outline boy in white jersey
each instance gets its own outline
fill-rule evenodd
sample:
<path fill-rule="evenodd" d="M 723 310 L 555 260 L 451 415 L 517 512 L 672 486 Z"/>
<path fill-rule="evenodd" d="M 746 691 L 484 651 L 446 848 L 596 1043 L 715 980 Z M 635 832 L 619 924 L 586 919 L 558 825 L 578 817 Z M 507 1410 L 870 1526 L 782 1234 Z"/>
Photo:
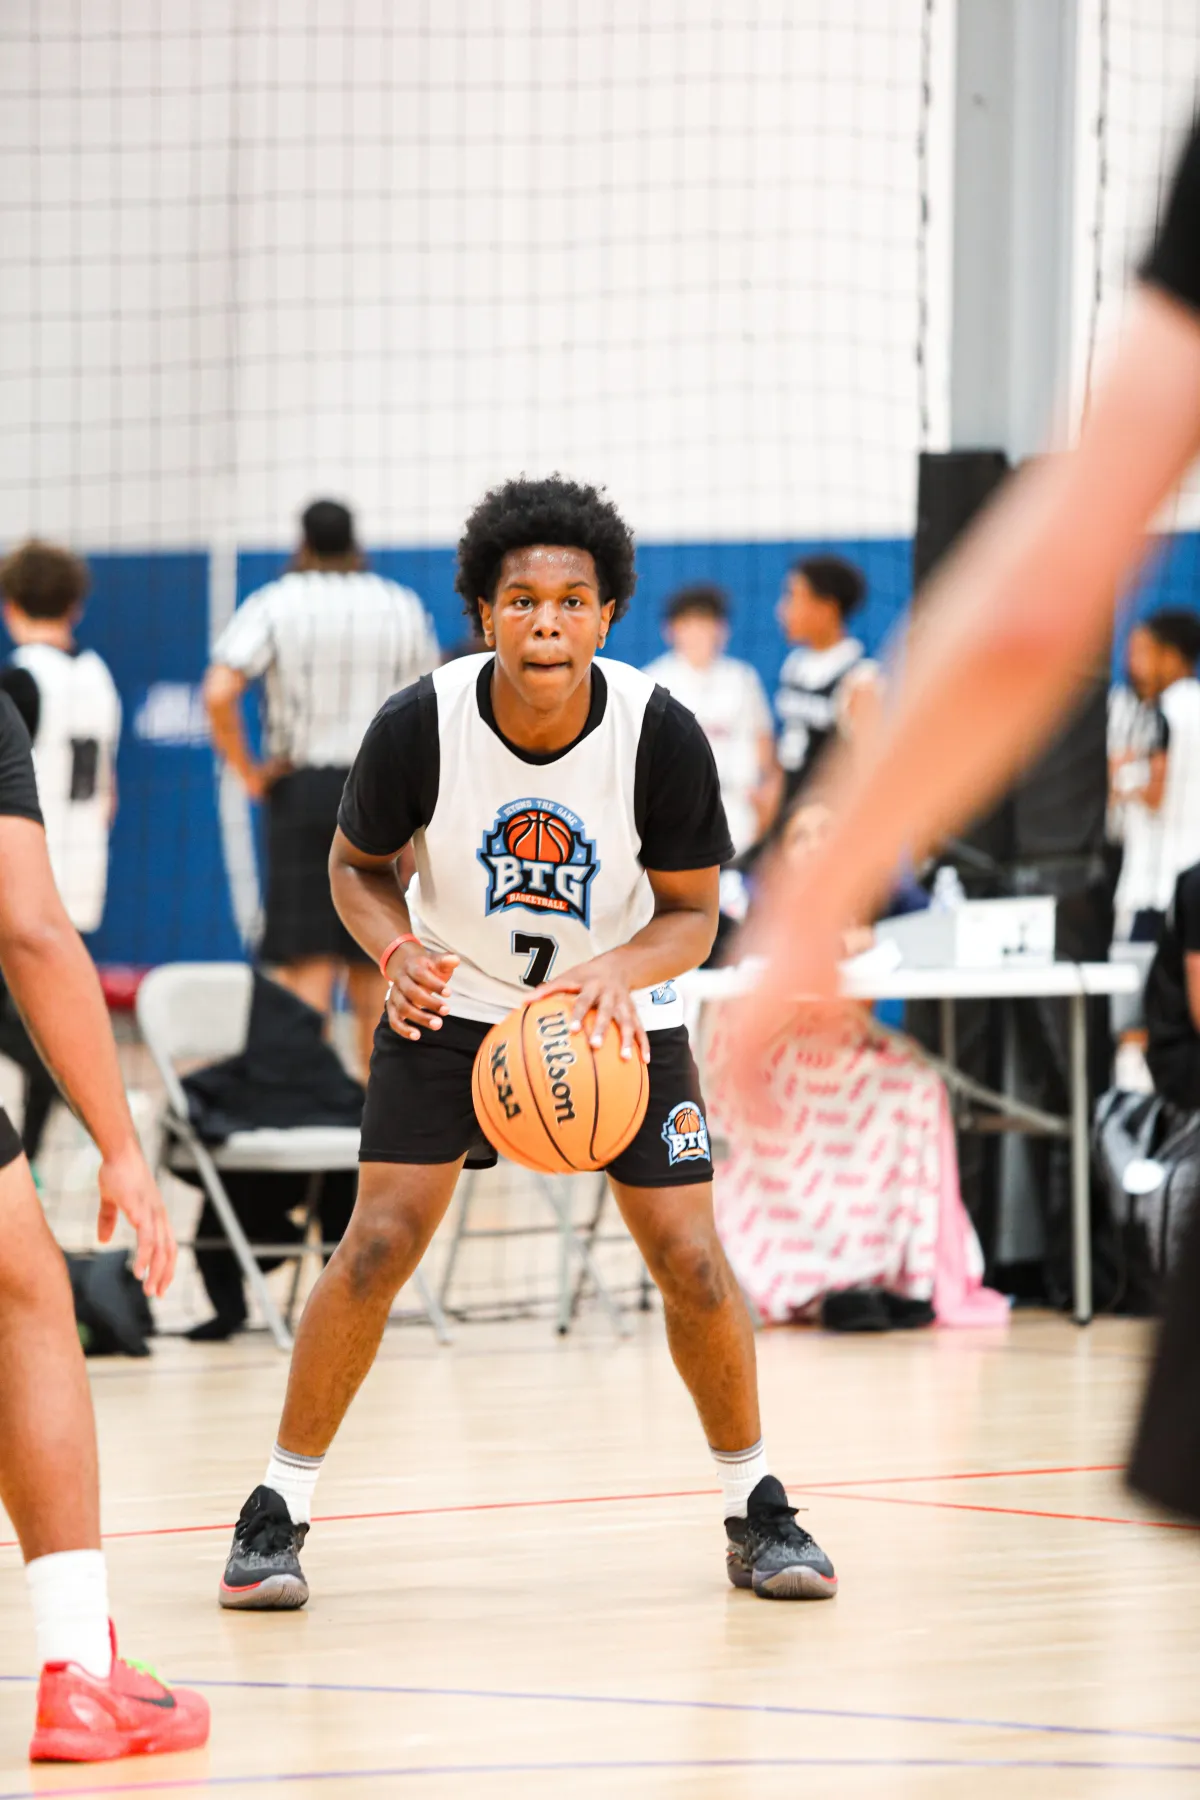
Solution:
<path fill-rule="evenodd" d="M 769 704 L 760 678 L 751 664 L 725 654 L 729 636 L 729 601 L 722 587 L 700 582 L 672 593 L 664 608 L 663 631 L 671 650 L 646 665 L 645 673 L 662 685 L 696 716 L 714 752 L 725 812 L 736 855 L 741 856 L 762 839 L 774 821 L 782 789 Z"/>
<path fill-rule="evenodd" d="M 4 626 L 16 647 L 0 676 L 0 685 L 11 695 L 29 731 L 47 848 L 56 884 L 73 927 L 84 935 L 98 930 L 106 901 L 110 834 L 117 806 L 116 763 L 122 720 L 121 701 L 111 672 L 96 651 L 79 647 L 74 638 L 90 586 L 87 565 L 65 548 L 31 539 L 13 550 L 0 566 Z M 9 997 L 5 993 L 0 1008 L 0 1053 L 16 1063 L 26 1075 L 21 1145 L 30 1161 L 36 1160 L 57 1090 Z"/>
<path fill-rule="evenodd" d="M 358 1203 L 347 1233 L 310 1297 L 297 1337 L 279 1436 L 264 1477 L 243 1507 L 219 1595 L 229 1608 L 294 1608 L 309 1597 L 299 1562 L 321 1461 L 376 1353 L 394 1296 L 416 1267 L 449 1203 L 462 1166 L 495 1160 L 474 1118 L 469 1086 L 474 1055 L 490 1024 L 537 990 L 575 993 L 575 1030 L 593 1007 L 598 1038 L 615 1019 L 627 1054 L 647 1060 L 651 1098 L 642 1131 L 608 1170 L 618 1204 L 662 1293 L 671 1354 L 697 1406 L 722 1482 L 729 1579 L 770 1598 L 825 1598 L 837 1589 L 832 1565 L 795 1519 L 762 1448 L 750 1321 L 715 1232 L 704 1108 L 672 979 L 703 961 L 715 936 L 719 865 L 732 854 L 711 752 L 695 719 L 643 674 L 621 663 L 593 661 L 634 590 L 633 539 L 613 507 L 596 491 L 557 478 L 513 481 L 484 497 L 459 544 L 458 591 L 481 621 L 488 652 L 459 659 L 388 700 L 368 731 L 347 784 L 330 863 L 334 900 L 349 931 L 380 964 L 391 986 L 376 1037 L 363 1122 Z M 522 814 L 554 816 L 557 859 L 546 863 L 520 855 Z M 411 840 L 417 873 L 404 895 L 395 877 L 398 855 Z M 680 1114 L 699 1115 L 701 1129 L 676 1129 Z"/>

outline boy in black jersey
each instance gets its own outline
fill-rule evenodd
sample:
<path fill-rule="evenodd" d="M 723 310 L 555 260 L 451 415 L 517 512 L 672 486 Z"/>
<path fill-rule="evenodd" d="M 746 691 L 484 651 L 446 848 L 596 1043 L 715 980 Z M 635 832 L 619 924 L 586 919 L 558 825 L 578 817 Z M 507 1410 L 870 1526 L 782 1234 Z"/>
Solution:
<path fill-rule="evenodd" d="M 487 651 L 457 660 L 388 701 L 368 731 L 346 787 L 330 867 L 334 899 L 346 927 L 380 964 L 391 987 L 376 1038 L 363 1123 L 358 1204 L 346 1236 L 315 1288 L 299 1328 L 278 1442 L 262 1482 L 244 1505 L 219 1595 L 225 1607 L 299 1607 L 309 1595 L 298 1561 L 319 1465 L 376 1352 L 394 1295 L 415 1269 L 449 1203 L 461 1167 L 495 1159 L 480 1135 L 469 1096 L 473 1057 L 490 1024 L 535 990 L 573 993 L 575 1030 L 594 1007 L 596 1042 L 615 1020 L 625 1054 L 646 1060 L 651 1098 L 643 1128 L 608 1171 L 619 1207 L 662 1293 L 671 1353 L 696 1404 L 722 1480 L 729 1579 L 771 1598 L 825 1598 L 837 1589 L 832 1565 L 795 1518 L 762 1450 L 751 1325 L 713 1226 L 708 1128 L 673 979 L 704 961 L 715 935 L 719 866 L 731 853 L 711 751 L 695 719 L 640 671 L 595 657 L 634 591 L 633 540 L 614 508 L 595 491 L 558 479 L 512 482 L 484 497 L 459 544 L 459 592 L 481 622 Z M 411 841 L 417 872 L 405 895 L 396 883 L 396 858 Z M 545 852 L 527 822 L 550 821 Z"/>

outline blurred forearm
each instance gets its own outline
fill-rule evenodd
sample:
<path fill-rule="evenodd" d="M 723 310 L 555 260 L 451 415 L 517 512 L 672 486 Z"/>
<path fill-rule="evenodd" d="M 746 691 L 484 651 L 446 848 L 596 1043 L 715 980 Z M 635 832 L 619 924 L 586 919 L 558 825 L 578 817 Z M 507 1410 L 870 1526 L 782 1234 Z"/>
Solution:
<path fill-rule="evenodd" d="M 204 683 L 204 700 L 209 719 L 213 746 L 218 756 L 232 767 L 243 781 L 249 782 L 256 769 L 247 744 L 241 710 L 241 697 L 246 684 L 236 672 L 217 664 L 209 670 Z"/>
<path fill-rule="evenodd" d="M 809 894 L 821 890 L 835 914 L 844 917 L 875 903 L 905 851 L 918 855 L 987 804 L 1041 747 L 1074 691 L 1082 685 L 1106 644 L 1115 596 L 1138 564 L 1145 532 L 1162 502 L 1185 473 L 1200 443 L 1200 321 L 1173 301 L 1151 291 L 1142 296 L 1134 326 L 1074 451 L 1022 475 L 933 582 L 922 617 L 912 634 L 896 699 L 876 733 L 842 761 L 828 796 L 835 813 L 833 831 L 804 885 Z"/>

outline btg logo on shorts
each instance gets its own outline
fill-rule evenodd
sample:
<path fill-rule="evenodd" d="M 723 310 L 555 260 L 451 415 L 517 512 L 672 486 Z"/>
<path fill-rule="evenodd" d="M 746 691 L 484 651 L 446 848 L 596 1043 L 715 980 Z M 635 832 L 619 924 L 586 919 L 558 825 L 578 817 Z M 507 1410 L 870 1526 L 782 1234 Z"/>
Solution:
<path fill-rule="evenodd" d="M 488 915 L 507 907 L 518 906 L 550 916 L 567 916 L 589 926 L 591 884 L 599 868 L 594 843 L 586 837 L 582 821 L 568 809 L 552 801 L 526 797 L 501 807 L 476 856 L 489 874 L 485 910 Z"/>
<path fill-rule="evenodd" d="M 670 1166 L 690 1161 L 706 1161 L 710 1159 L 709 1136 L 704 1118 L 695 1102 L 685 1101 L 673 1106 L 662 1127 L 661 1135 L 668 1147 Z"/>

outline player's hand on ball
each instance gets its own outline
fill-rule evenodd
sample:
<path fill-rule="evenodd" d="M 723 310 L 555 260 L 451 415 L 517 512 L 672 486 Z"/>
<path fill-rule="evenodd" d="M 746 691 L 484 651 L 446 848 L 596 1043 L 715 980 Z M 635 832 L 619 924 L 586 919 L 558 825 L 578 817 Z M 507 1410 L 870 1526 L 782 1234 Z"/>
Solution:
<path fill-rule="evenodd" d="M 159 1189 L 139 1147 L 135 1143 L 122 1153 L 102 1160 L 98 1178 L 100 1197 L 98 1236 L 100 1243 L 110 1242 L 119 1214 L 123 1213 L 135 1230 L 137 1239 L 134 1263 L 135 1273 L 151 1297 L 161 1297 L 173 1278 L 177 1253 L 175 1239 Z"/>
<path fill-rule="evenodd" d="M 386 971 L 389 983 L 386 1000 L 386 1012 L 390 1026 L 399 1036 L 418 1041 L 422 1029 L 438 1030 L 449 1009 L 449 981 L 460 958 L 452 954 L 435 955 L 418 943 L 406 942 L 398 947 L 389 959 Z"/>
<path fill-rule="evenodd" d="M 650 1062 L 650 1045 L 627 983 L 607 957 L 600 957 L 564 972 L 562 976 L 539 987 L 536 997 L 559 993 L 576 993 L 578 997 L 572 1014 L 571 1031 L 582 1031 L 588 1014 L 594 1011 L 595 1017 L 589 1029 L 591 1046 L 601 1048 L 610 1023 L 616 1023 L 621 1035 L 621 1057 L 631 1059 L 635 1046 L 645 1063 Z"/>

